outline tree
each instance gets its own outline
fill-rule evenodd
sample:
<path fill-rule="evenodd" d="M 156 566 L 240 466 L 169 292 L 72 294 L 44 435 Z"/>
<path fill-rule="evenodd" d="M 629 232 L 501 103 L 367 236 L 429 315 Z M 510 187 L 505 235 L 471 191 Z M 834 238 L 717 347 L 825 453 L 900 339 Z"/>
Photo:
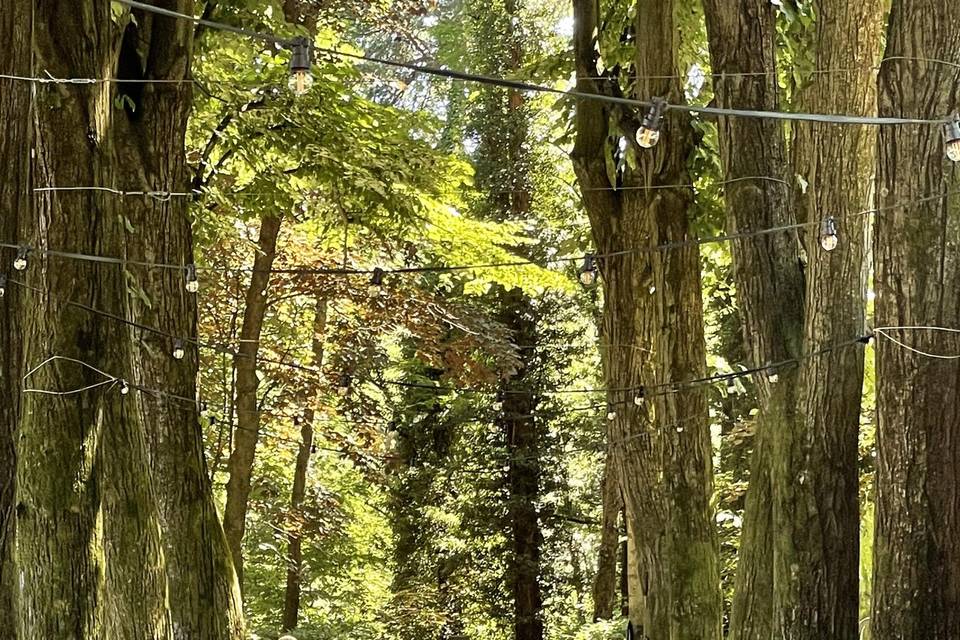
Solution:
<path fill-rule="evenodd" d="M 698 250 L 690 245 L 671 252 L 642 251 L 646 246 L 688 241 L 691 192 L 683 188 L 652 189 L 659 185 L 689 184 L 686 162 L 693 141 L 686 118 L 672 111 L 665 118 L 662 143 L 653 151 L 642 151 L 634 142 L 640 115 L 596 101 L 581 99 L 577 103 L 575 144 L 572 158 L 599 255 L 612 257 L 603 260 L 604 310 L 603 338 L 606 343 L 637 347 L 633 349 L 610 349 L 604 361 L 604 374 L 612 416 L 607 438 L 624 444 L 613 449 L 642 587 L 643 610 L 629 612 L 639 631 L 654 640 L 680 638 L 711 638 L 719 636 L 721 611 L 716 535 L 711 506 L 712 464 L 705 392 L 701 389 L 681 390 L 682 402 L 675 395 L 654 397 L 639 407 L 634 398 L 645 385 L 702 378 L 706 370 Z M 634 95 L 647 99 L 658 95 L 675 104 L 683 100 L 677 74 L 677 49 L 673 2 L 638 1 L 634 24 L 600 24 L 596 3 L 574 0 L 574 49 L 580 92 L 619 96 L 618 74 L 635 73 Z M 609 172 L 615 148 L 628 154 L 620 192 L 620 166 Z M 622 63 L 608 48 L 622 42 L 629 43 L 630 54 Z M 618 63 L 606 70 L 598 64 L 597 45 L 603 54 Z M 619 147 L 625 137 L 627 148 Z"/>
<path fill-rule="evenodd" d="M 956 369 L 945 361 L 926 358 L 883 338 L 887 335 L 925 353 L 956 353 L 960 344 L 954 334 L 935 331 L 908 332 L 893 330 L 880 335 L 877 350 L 877 492 L 873 598 L 870 624 L 873 638 L 944 639 L 960 636 L 960 524 L 954 516 L 957 510 L 960 421 L 958 414 Z M 960 221 L 955 200 L 956 174 L 943 155 L 942 137 L 936 125 L 901 125 L 881 128 L 879 144 L 878 209 L 874 241 L 877 326 L 922 326 L 957 327 L 959 319 L 956 290 L 960 275 L 955 257 L 960 234 Z M 879 115 L 928 119 L 943 116 L 956 106 L 954 96 L 942 89 L 958 82 L 960 11 L 954 4 L 935 0 L 893 3 L 887 30 L 885 60 L 879 74 Z M 917 203 L 909 202 L 939 194 L 944 196 Z"/>

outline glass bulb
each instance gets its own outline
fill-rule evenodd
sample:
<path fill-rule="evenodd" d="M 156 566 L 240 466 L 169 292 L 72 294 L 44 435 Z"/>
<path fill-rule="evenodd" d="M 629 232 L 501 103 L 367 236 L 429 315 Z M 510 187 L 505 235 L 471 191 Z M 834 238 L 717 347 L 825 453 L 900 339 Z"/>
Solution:
<path fill-rule="evenodd" d="M 129 393 L 130 389 L 129 384 L 125 381 L 121 381 L 120 386 L 120 392 L 122 395 L 126 395 Z"/>
<path fill-rule="evenodd" d="M 13 262 L 14 268 L 19 271 L 24 271 L 27 267 L 27 260 L 25 257 L 19 256 Z"/>
<path fill-rule="evenodd" d="M 591 270 L 587 270 L 580 273 L 579 280 L 583 286 L 590 287 L 596 284 L 597 279 L 597 275 L 595 271 Z"/>
<path fill-rule="evenodd" d="M 4 298 L 6 290 L 7 276 L 4 274 L 0 274 L 0 298 Z"/>
<path fill-rule="evenodd" d="M 197 293 L 199 289 L 199 284 L 198 280 L 195 279 L 186 281 L 185 288 L 187 292 L 193 293 Z"/>
<path fill-rule="evenodd" d="M 311 89 L 314 83 L 314 78 L 308 69 L 297 69 L 292 71 L 288 81 L 288 88 L 297 96 L 303 96 Z"/>
<path fill-rule="evenodd" d="M 949 159 L 954 162 L 960 162 L 960 140 L 951 140 L 946 145 L 946 154 Z"/>
<path fill-rule="evenodd" d="M 833 251 L 838 245 L 838 238 L 836 234 L 822 236 L 820 240 L 820 244 L 825 251 Z"/>
<path fill-rule="evenodd" d="M 642 406 L 644 402 L 644 397 L 641 395 L 635 396 L 634 403 L 637 406 Z"/>
<path fill-rule="evenodd" d="M 660 138 L 660 132 L 661 131 L 645 127 L 641 127 L 637 133 L 637 143 L 643 148 L 649 149 L 655 146 L 658 142 Z"/>
<path fill-rule="evenodd" d="M 349 387 L 347 386 L 339 386 L 337 392 L 340 397 L 345 397 L 348 395 L 349 391 Z"/>
<path fill-rule="evenodd" d="M 376 299 L 381 295 L 382 289 L 380 285 L 372 284 L 368 286 L 368 297 L 372 299 Z"/>
<path fill-rule="evenodd" d="M 178 340 L 174 344 L 172 355 L 174 359 L 179 360 L 184 359 L 185 355 L 185 349 L 182 342 Z"/>
<path fill-rule="evenodd" d="M 609 421 L 613 421 L 615 420 L 617 416 L 616 412 L 612 411 L 607 414 L 607 420 Z"/>
<path fill-rule="evenodd" d="M 493 404 L 493 410 L 498 412 L 503 410 L 503 403 L 498 401 Z"/>

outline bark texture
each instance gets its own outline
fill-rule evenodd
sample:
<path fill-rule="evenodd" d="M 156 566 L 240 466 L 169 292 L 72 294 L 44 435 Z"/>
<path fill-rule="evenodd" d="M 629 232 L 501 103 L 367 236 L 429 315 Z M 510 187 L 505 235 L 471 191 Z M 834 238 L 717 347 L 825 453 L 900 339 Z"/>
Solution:
<path fill-rule="evenodd" d="M 806 253 L 806 295 L 803 336 L 805 359 L 800 365 L 795 427 L 778 431 L 773 439 L 774 533 L 774 635 L 793 639 L 844 640 L 858 636 L 859 518 L 858 435 L 863 376 L 863 349 L 849 344 L 865 333 L 864 301 L 866 296 L 868 216 L 855 214 L 872 208 L 877 127 L 802 123 L 795 125 L 793 171 L 800 185 L 795 193 L 799 221 L 812 224 L 804 238 Z M 879 56 L 884 2 L 878 0 L 850 3 L 843 0 L 820 0 L 814 3 L 816 22 L 814 46 L 816 69 L 848 69 L 847 73 L 814 74 L 803 92 L 798 109 L 820 113 L 875 114 L 877 85 L 866 69 L 873 68 Z M 827 215 L 834 215 L 840 224 L 841 245 L 829 253 L 818 246 L 818 226 Z"/>
<path fill-rule="evenodd" d="M 637 348 L 611 350 L 603 365 L 613 419 L 607 433 L 614 444 L 613 459 L 622 484 L 631 540 L 640 579 L 639 607 L 631 606 L 630 616 L 637 631 L 653 640 L 719 638 L 721 610 L 716 536 L 710 499 L 712 491 L 712 461 L 704 390 L 687 389 L 637 405 L 633 402 L 640 387 L 704 377 L 706 368 L 698 250 L 689 246 L 670 252 L 636 251 L 644 247 L 689 240 L 688 211 L 692 198 L 688 189 L 648 189 L 654 185 L 689 184 L 686 163 L 693 142 L 687 117 L 673 110 L 665 117 L 661 142 L 652 150 L 640 150 L 632 140 L 642 114 L 625 112 L 595 101 L 581 100 L 577 107 L 577 137 L 572 157 L 599 254 L 619 254 L 603 262 L 604 310 L 604 342 Z M 661 95 L 674 104 L 682 102 L 682 89 L 675 77 L 678 72 L 674 1 L 642 0 L 636 3 L 636 94 L 643 99 Z M 598 80 L 594 31 L 599 24 L 595 2 L 574 0 L 575 52 L 579 91 L 616 95 L 621 90 L 610 80 Z M 612 131 L 614 122 L 637 156 L 637 168 L 624 173 L 623 186 L 642 188 L 613 192 L 607 166 L 620 134 Z"/>
<path fill-rule="evenodd" d="M 20 365 L 20 341 L 16 311 L 20 290 L 8 282 L 0 302 L 0 637 L 16 640 L 15 586 L 16 582 L 13 564 L 16 455 L 15 436 L 18 418 L 20 379 L 22 372 Z M 3 79 L 0 85 L 0 116 L 5 124 L 4 135 L 0 136 L 0 159 L 3 163 L 3 176 L 0 180 L 0 241 L 13 244 L 19 236 L 18 212 L 26 210 L 29 205 L 29 154 L 24 151 L 30 148 L 32 119 L 31 84 Z M 0 40 L 6 43 L 0 50 L 0 73 L 7 75 L 30 76 L 30 26 L 32 17 L 30 7 L 23 4 L 5 7 L 0 13 Z M 9 267 L 16 255 L 12 249 L 0 247 L 0 273 L 11 278 L 14 274 Z"/>
<path fill-rule="evenodd" d="M 276 255 L 281 218 L 271 215 L 262 217 L 258 246 L 250 281 L 245 298 L 244 314 L 240 337 L 240 344 L 235 357 L 237 427 L 233 439 L 233 447 L 228 464 L 229 475 L 224 520 L 224 530 L 241 585 L 243 580 L 243 560 L 242 545 L 255 456 L 260 427 L 257 362 L 261 332 L 267 308 L 267 292 L 272 268 Z"/>
<path fill-rule="evenodd" d="M 772 456 L 771 439 L 775 433 L 793 429 L 798 371 L 794 368 L 778 371 L 779 382 L 772 384 L 766 372 L 756 377 L 762 411 L 757 424 L 733 604 L 728 632 L 731 640 L 767 640 L 772 634 L 774 580 Z M 732 242 L 736 291 L 751 368 L 795 358 L 802 354 L 804 283 L 800 262 L 800 246 L 796 230 Z M 727 233 L 735 234 L 795 224 L 796 219 L 790 205 L 785 136 L 780 122 L 765 119 L 720 117 L 717 122 L 724 178 Z M 717 105 L 726 108 L 780 110 L 780 102 L 776 72 L 777 8 L 766 0 L 704 0 L 711 59 Z"/>
<path fill-rule="evenodd" d="M 299 615 L 303 566 L 301 534 L 298 523 L 304 520 L 299 516 L 306 493 L 306 484 L 313 444 L 316 413 L 315 407 L 311 404 L 304 413 L 301 425 L 301 434 L 291 494 L 291 512 L 295 520 L 289 524 L 288 543 L 288 558 L 289 562 L 286 579 L 282 630 L 287 631 L 297 628 Z M 327 315 L 327 299 L 318 296 L 315 307 L 312 347 L 313 367 L 319 371 L 323 369 Z"/>
<path fill-rule="evenodd" d="M 880 640 L 943 640 L 960 637 L 960 402 L 960 381 L 955 363 L 926 358 L 895 344 L 884 335 L 926 352 L 949 354 L 960 352 L 960 338 L 944 332 L 889 330 L 878 338 L 877 363 L 878 466 L 871 637 Z M 957 190 L 956 168 L 944 157 L 943 139 L 937 126 L 883 127 L 879 145 L 879 197 L 875 239 L 876 326 L 960 326 L 960 266 L 957 256 L 960 245 L 960 211 L 955 195 L 900 207 L 905 202 Z M 935 118 L 957 109 L 960 54 L 960 7 L 941 0 L 896 1 L 893 5 L 887 34 L 886 57 L 879 76 L 879 111 L 884 116 Z"/>

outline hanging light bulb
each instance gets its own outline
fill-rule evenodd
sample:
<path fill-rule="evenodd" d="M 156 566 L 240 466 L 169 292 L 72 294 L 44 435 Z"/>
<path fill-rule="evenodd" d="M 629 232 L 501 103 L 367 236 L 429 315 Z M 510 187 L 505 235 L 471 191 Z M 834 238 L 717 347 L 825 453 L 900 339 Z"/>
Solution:
<path fill-rule="evenodd" d="M 14 268 L 19 271 L 24 271 L 28 265 L 28 257 L 30 252 L 30 248 L 26 246 L 20 246 L 18 249 L 17 256 L 13 263 Z"/>
<path fill-rule="evenodd" d="M 341 378 L 338 387 L 337 392 L 340 397 L 346 397 L 349 393 L 352 382 L 352 377 L 348 374 L 344 374 Z"/>
<path fill-rule="evenodd" d="M 373 270 L 373 271 L 369 286 L 368 287 L 368 295 L 371 299 L 375 299 L 381 295 L 385 272 L 382 268 L 378 267 Z"/>
<path fill-rule="evenodd" d="M 310 41 L 305 37 L 298 37 L 290 42 L 289 46 L 291 51 L 289 88 L 296 96 L 301 96 L 307 93 L 315 82 L 311 73 L 312 61 L 312 49 Z"/>
<path fill-rule="evenodd" d="M 637 406 L 643 406 L 645 399 L 645 390 L 642 388 L 640 388 L 634 398 L 634 404 Z"/>
<path fill-rule="evenodd" d="M 608 412 L 607 416 L 607 420 L 612 422 L 612 421 L 616 420 L 618 414 L 614 411 L 612 410 Z"/>
<path fill-rule="evenodd" d="M 493 403 L 493 407 L 494 411 L 499 412 L 503 410 L 503 402 L 499 401 L 497 401 Z"/>
<path fill-rule="evenodd" d="M 174 359 L 179 360 L 183 360 L 186 354 L 184 344 L 181 339 L 175 339 L 173 346 L 172 355 Z"/>
<path fill-rule="evenodd" d="M 196 267 L 193 263 L 186 266 L 185 288 L 188 293 L 197 293 L 199 289 L 199 284 Z"/>
<path fill-rule="evenodd" d="M 579 280 L 584 287 L 591 287 L 596 284 L 599 274 L 595 256 L 592 254 L 586 254 L 582 265 L 579 272 Z"/>
<path fill-rule="evenodd" d="M 823 221 L 821 226 L 820 243 L 823 249 L 828 252 L 834 250 L 838 245 L 837 227 L 835 218 L 832 216 L 827 216 Z"/>
<path fill-rule="evenodd" d="M 120 391 L 121 395 L 128 395 L 130 390 L 130 387 L 126 380 L 121 380 L 120 383 Z"/>
<path fill-rule="evenodd" d="M 950 122 L 946 123 L 944 127 L 945 151 L 948 158 L 954 162 L 960 162 L 960 115 L 954 114 Z"/>
<path fill-rule="evenodd" d="M 655 97 L 636 135 L 637 143 L 643 148 L 651 148 L 656 145 L 660 138 L 661 133 L 660 129 L 663 117 L 663 113 L 667 104 L 663 98 Z"/>
<path fill-rule="evenodd" d="M 5 273 L 0 273 L 0 298 L 4 298 L 6 291 L 7 277 Z"/>

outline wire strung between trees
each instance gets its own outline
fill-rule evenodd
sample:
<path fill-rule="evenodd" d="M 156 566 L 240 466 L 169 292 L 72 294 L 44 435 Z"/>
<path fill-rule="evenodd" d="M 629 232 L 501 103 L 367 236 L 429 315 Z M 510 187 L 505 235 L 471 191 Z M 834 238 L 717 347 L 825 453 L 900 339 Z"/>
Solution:
<path fill-rule="evenodd" d="M 742 232 L 703 237 L 651 246 L 620 250 L 612 252 L 535 260 L 513 260 L 481 264 L 443 265 L 424 267 L 406 267 L 390 269 L 380 269 L 385 275 L 392 274 L 453 273 L 453 272 L 532 266 L 547 268 L 552 265 L 581 262 L 589 256 L 601 260 L 630 255 L 661 252 L 685 248 L 736 241 L 789 231 L 818 231 L 823 221 L 808 221 Z M 46 256 L 141 268 L 185 271 L 188 265 L 139 261 L 98 255 L 42 249 L 34 249 L 28 245 L 0 242 L 0 247 L 16 250 L 26 248 L 33 252 Z M 370 276 L 379 269 L 321 268 L 307 267 L 256 269 L 249 267 L 211 267 L 198 265 L 194 267 L 198 272 L 231 274 L 236 273 L 263 273 L 288 275 Z M 877 214 L 925 203 L 960 194 L 959 189 L 878 207 L 834 216 L 835 220 L 842 220 Z"/>
<path fill-rule="evenodd" d="M 403 62 L 323 47 L 316 47 L 315 51 L 342 58 L 351 59 L 443 78 L 477 83 L 524 91 L 561 95 L 566 97 L 606 102 L 638 108 L 649 108 L 653 102 L 599 94 L 576 90 L 567 90 L 531 83 L 437 67 Z M 747 117 L 840 124 L 866 125 L 943 124 L 951 120 L 950 116 L 928 119 L 801 113 L 722 108 L 690 105 L 668 105 L 666 109 L 706 115 Z M 164 16 L 184 20 L 213 29 L 231 32 L 277 45 L 288 46 L 291 41 L 273 34 L 250 30 L 178 12 L 135 0 L 117 0 L 120 4 Z"/>

